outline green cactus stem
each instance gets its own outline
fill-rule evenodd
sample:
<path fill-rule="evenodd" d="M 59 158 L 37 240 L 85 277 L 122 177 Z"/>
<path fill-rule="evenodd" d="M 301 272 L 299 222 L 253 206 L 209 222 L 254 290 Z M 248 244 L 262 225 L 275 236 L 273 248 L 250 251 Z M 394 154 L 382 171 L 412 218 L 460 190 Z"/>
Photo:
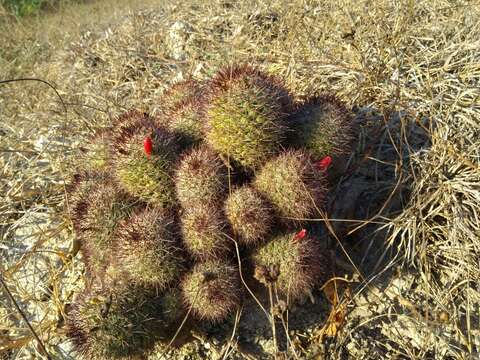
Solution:
<path fill-rule="evenodd" d="M 351 116 L 344 103 L 332 95 L 322 95 L 308 99 L 290 119 L 290 124 L 293 131 L 289 132 L 289 141 L 295 148 L 304 148 L 308 150 L 317 161 L 326 156 L 336 157 L 349 151 L 353 135 L 353 125 Z"/>
<path fill-rule="evenodd" d="M 250 66 L 229 66 L 219 71 L 211 82 L 209 92 L 209 102 L 206 108 L 207 128 L 206 141 L 217 151 L 236 163 L 247 169 L 256 169 L 281 149 L 282 143 L 286 135 L 285 117 L 289 110 L 291 101 L 290 96 L 283 86 L 278 80 L 264 74 Z"/>
<path fill-rule="evenodd" d="M 326 254 L 321 251 L 318 241 L 307 235 L 299 236 L 299 233 L 291 232 L 292 233 L 281 234 L 274 237 L 266 244 L 258 249 L 253 255 L 253 261 L 258 280 L 264 283 L 274 283 L 280 293 L 292 301 L 306 295 L 312 290 L 314 286 L 326 281 L 329 275 L 331 262 Z"/>
<path fill-rule="evenodd" d="M 112 160 L 114 173 L 120 185 L 129 193 L 151 204 L 166 207 L 171 206 L 175 201 L 175 193 L 173 179 L 173 165 L 176 160 L 178 150 L 174 137 L 165 129 L 156 127 L 153 120 L 147 116 L 137 114 L 136 119 L 130 119 L 113 130 L 113 145 Z M 144 144 L 147 139 L 151 144 L 150 152 L 145 150 Z"/>
<path fill-rule="evenodd" d="M 227 236 L 227 225 L 222 212 L 215 204 L 204 203 L 191 208 L 185 209 L 181 217 L 181 228 L 184 242 L 186 247 L 195 258 L 199 259 L 203 259 L 219 257 L 224 257 L 231 247 L 231 242 Z"/>
<path fill-rule="evenodd" d="M 288 150 L 266 163 L 264 167 L 259 170 L 254 181 L 255 188 L 261 192 L 274 206 L 279 216 L 286 220 L 301 221 L 317 213 L 317 209 L 321 209 L 326 195 L 326 184 L 325 175 L 311 160 L 309 156 L 306 152 L 299 150 Z"/>
<path fill-rule="evenodd" d="M 67 315 L 67 333 L 81 359 L 90 360 L 129 359 L 139 356 L 153 347 L 155 341 L 168 339 L 176 322 L 183 316 L 184 311 L 180 296 L 172 292 L 159 296 L 156 291 L 132 286 L 121 286 L 106 290 L 85 291 L 74 303 Z"/>
<path fill-rule="evenodd" d="M 233 266 L 218 260 L 212 260 L 202 263 L 198 263 L 182 282 L 182 286 L 185 302 L 187 307 L 191 307 L 193 315 L 198 318 L 216 322 L 223 320 L 238 307 L 241 297 L 241 288 L 237 269 Z"/>
<path fill-rule="evenodd" d="M 177 196 L 179 201 L 184 208 L 192 207 L 200 203 L 213 203 L 222 199 L 226 194 L 228 183 L 228 178 L 227 169 L 217 154 L 205 146 L 200 146 L 192 150 L 183 156 L 176 171 L 175 178 Z"/>
<path fill-rule="evenodd" d="M 119 225 L 117 232 L 117 238 L 115 250 L 115 262 L 121 270 L 125 271 L 132 281 L 141 285 L 154 287 L 158 290 L 164 289 L 182 274 L 184 269 L 183 252 L 175 233 L 174 220 L 173 214 L 162 208 L 147 208 L 133 214 Z"/>
<path fill-rule="evenodd" d="M 251 187 L 245 185 L 232 191 L 225 203 L 225 212 L 234 233 L 237 237 L 238 241 L 243 244 L 249 246 L 255 246 L 264 240 L 271 228 L 274 219 L 273 210 L 269 203 L 260 195 L 260 193 Z"/>

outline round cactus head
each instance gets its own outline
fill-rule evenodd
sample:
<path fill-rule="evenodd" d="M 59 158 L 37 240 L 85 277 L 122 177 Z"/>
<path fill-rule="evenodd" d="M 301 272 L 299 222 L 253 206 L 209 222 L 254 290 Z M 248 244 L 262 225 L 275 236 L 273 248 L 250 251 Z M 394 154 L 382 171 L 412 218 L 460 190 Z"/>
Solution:
<path fill-rule="evenodd" d="M 113 129 L 113 143 L 112 160 L 115 175 L 122 187 L 131 194 L 151 204 L 162 206 L 170 206 L 174 201 L 174 185 L 172 177 L 173 164 L 176 158 L 177 148 L 174 138 L 167 130 L 155 126 L 153 120 L 142 114 L 138 114 L 121 123 Z"/>
<path fill-rule="evenodd" d="M 164 125 L 176 136 L 181 147 L 184 149 L 200 143 L 203 139 L 204 135 L 204 118 L 203 111 L 205 103 L 200 84 L 193 80 L 188 80 L 175 85 L 164 94 L 163 103 L 163 111 Z"/>
<path fill-rule="evenodd" d="M 276 285 L 278 291 L 289 299 L 294 300 L 299 298 L 309 293 L 312 288 L 320 282 L 325 281 L 329 273 L 330 263 L 328 257 L 323 254 L 317 241 L 309 236 L 303 230 L 299 233 L 294 232 L 275 236 L 272 240 L 257 250 L 253 257 L 253 261 L 255 268 L 255 277 L 261 282 L 265 284 L 271 283 Z"/>
<path fill-rule="evenodd" d="M 175 234 L 173 215 L 161 208 L 146 209 L 133 214 L 118 226 L 115 256 L 115 262 L 119 269 L 125 271 L 130 279 L 135 283 L 156 288 L 162 290 L 179 277 L 183 270 L 182 250 Z"/>
<path fill-rule="evenodd" d="M 226 222 L 221 211 L 214 205 L 207 203 L 199 204 L 193 207 L 186 209 L 181 216 L 181 228 L 184 242 L 186 247 L 195 258 L 204 259 L 224 256 L 228 252 L 230 245 L 230 241 L 225 233 L 227 230 Z"/>
<path fill-rule="evenodd" d="M 324 172 L 318 168 L 316 164 L 312 162 L 308 154 L 303 151 L 297 150 L 292 151 L 286 151 L 265 164 L 256 175 L 254 182 L 254 186 L 273 204 L 280 217 L 291 220 L 300 221 L 312 215 L 318 207 L 322 206 L 326 193 L 326 185 Z"/>
<path fill-rule="evenodd" d="M 218 201 L 225 195 L 228 182 L 228 176 L 226 167 L 220 159 L 215 153 L 205 146 L 201 146 L 193 149 L 182 158 L 176 172 L 176 187 L 178 200 L 185 209 L 200 203 L 210 203 Z"/>
<path fill-rule="evenodd" d="M 124 192 L 116 187 L 110 180 L 103 182 L 98 182 L 85 199 L 86 206 L 83 216 L 79 219 L 78 224 L 79 234 L 81 242 L 81 248 L 84 255 L 87 267 L 91 274 L 102 274 L 108 264 L 110 255 L 115 243 L 116 237 L 116 230 L 121 221 L 129 216 L 135 209 L 139 205 L 134 201 Z"/>
<path fill-rule="evenodd" d="M 191 307 L 194 316 L 200 319 L 204 319 L 216 322 L 224 320 L 239 305 L 241 294 L 241 289 L 238 274 L 238 269 L 231 265 L 218 260 L 214 260 L 196 264 L 192 271 L 183 279 L 182 284 L 183 293 L 185 301 L 187 307 Z"/>
<path fill-rule="evenodd" d="M 107 130 L 102 130 L 97 132 L 93 137 L 87 140 L 84 152 L 80 156 L 80 166 L 88 171 L 106 171 L 108 166 L 108 158 L 110 147 L 110 141 L 109 134 Z"/>
<path fill-rule="evenodd" d="M 278 152 L 286 135 L 285 116 L 289 108 L 291 100 L 288 93 L 279 81 L 248 66 L 230 66 L 221 70 L 211 82 L 210 89 L 209 103 L 206 108 L 207 126 L 206 141 L 217 151 L 229 159 L 247 169 L 256 169 L 265 161 Z"/>
<path fill-rule="evenodd" d="M 201 109 L 202 104 L 197 99 L 188 99 L 184 101 L 177 107 L 173 109 L 166 115 L 167 119 L 166 126 L 178 139 L 180 146 L 184 149 L 200 143 L 203 139 L 204 123 L 204 118 Z"/>
<path fill-rule="evenodd" d="M 73 176 L 72 180 L 67 187 L 67 210 L 73 224 L 74 229 L 79 236 L 80 234 L 80 225 L 85 215 L 89 204 L 88 197 L 91 191 L 97 187 L 99 183 L 103 183 L 111 180 L 106 172 L 100 171 L 90 171 L 82 170 Z"/>
<path fill-rule="evenodd" d="M 273 221 L 273 210 L 267 201 L 261 196 L 259 192 L 249 186 L 243 186 L 236 189 L 230 194 L 225 203 L 225 212 L 234 233 L 237 237 L 239 242 L 249 246 L 256 245 L 264 240 L 271 228 Z"/>
<path fill-rule="evenodd" d="M 350 115 L 344 103 L 339 100 L 334 96 L 328 95 L 321 95 L 308 100 L 300 107 L 299 111 L 291 117 L 290 122 L 293 131 L 289 132 L 290 142 L 294 146 L 298 148 L 306 148 L 312 155 L 317 160 L 327 156 L 335 157 L 348 151 L 352 138 L 352 123 Z"/>
<path fill-rule="evenodd" d="M 177 294 L 174 299 L 169 294 L 162 296 L 153 291 L 129 286 L 123 286 L 107 290 L 96 290 L 89 292 L 84 292 L 75 302 L 67 315 L 67 334 L 82 359 L 102 360 L 131 358 L 139 355 L 153 347 L 155 341 L 161 339 L 169 330 L 172 326 L 172 319 L 177 320 L 183 315 L 183 307 L 180 303 L 180 298 Z"/>
<path fill-rule="evenodd" d="M 202 90 L 201 84 L 193 79 L 188 79 L 174 84 L 163 94 L 161 101 L 161 107 L 163 112 L 168 113 L 173 110 L 179 107 L 184 101 L 188 100 L 197 99 L 200 97 Z"/>

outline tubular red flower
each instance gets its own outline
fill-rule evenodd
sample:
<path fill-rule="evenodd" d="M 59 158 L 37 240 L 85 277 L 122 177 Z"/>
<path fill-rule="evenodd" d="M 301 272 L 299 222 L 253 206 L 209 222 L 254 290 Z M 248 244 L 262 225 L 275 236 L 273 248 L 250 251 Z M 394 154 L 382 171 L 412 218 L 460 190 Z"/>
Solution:
<path fill-rule="evenodd" d="M 145 153 L 147 156 L 148 157 L 151 155 L 152 151 L 152 141 L 150 137 L 146 137 L 144 140 L 144 149 Z"/>
<path fill-rule="evenodd" d="M 331 164 L 332 162 L 332 157 L 327 155 L 328 156 L 326 156 L 317 162 L 317 167 L 318 165 L 319 170 L 324 171 L 326 171 Z"/>

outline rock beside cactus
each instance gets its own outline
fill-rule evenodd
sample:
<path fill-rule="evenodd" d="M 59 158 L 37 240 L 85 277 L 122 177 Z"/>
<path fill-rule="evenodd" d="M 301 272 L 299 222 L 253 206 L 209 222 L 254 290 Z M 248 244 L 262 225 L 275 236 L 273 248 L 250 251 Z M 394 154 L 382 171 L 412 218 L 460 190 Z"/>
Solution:
<path fill-rule="evenodd" d="M 158 290 L 163 290 L 176 279 L 180 276 L 184 268 L 183 252 L 175 231 L 173 214 L 161 208 L 148 208 L 133 214 L 119 225 L 116 235 L 115 256 L 115 266 L 125 272 L 132 282 L 142 285 L 154 287 Z"/>
<path fill-rule="evenodd" d="M 253 256 L 253 260 L 257 280 L 265 284 L 274 284 L 282 295 L 291 300 L 298 299 L 306 295 L 312 290 L 314 286 L 324 281 L 330 272 L 331 262 L 326 254 L 322 250 L 318 242 L 303 231 L 299 233 L 291 232 L 275 236 L 266 244 L 257 250 Z"/>
<path fill-rule="evenodd" d="M 285 221 L 291 220 L 299 222 L 310 217 L 322 208 L 326 193 L 326 184 L 324 172 L 320 170 L 305 151 L 299 150 L 287 150 L 265 164 L 256 175 L 254 182 L 255 188 L 261 192 L 274 206 L 278 214 Z"/>
<path fill-rule="evenodd" d="M 238 241 L 243 244 L 249 246 L 255 246 L 263 241 L 270 231 L 274 218 L 273 210 L 269 203 L 264 199 L 258 191 L 249 186 L 243 186 L 233 190 L 225 202 L 225 212 L 234 233 L 237 237 Z"/>
<path fill-rule="evenodd" d="M 300 108 L 300 110 L 289 119 L 291 130 L 289 133 L 289 141 L 294 147 L 299 148 L 307 149 L 317 161 L 326 156 L 336 157 L 349 151 L 353 135 L 353 123 L 349 112 L 344 103 L 334 96 L 330 95 L 322 95 L 307 100 Z"/>
<path fill-rule="evenodd" d="M 264 74 L 259 71 L 248 66 L 230 66 L 223 69 L 215 76 L 210 85 L 210 93 L 206 109 L 207 127 L 206 140 L 214 149 L 229 159 L 247 169 L 254 169 L 259 167 L 269 158 L 275 155 L 281 148 L 287 130 L 285 120 L 291 101 L 289 94 L 277 80 Z"/>
<path fill-rule="evenodd" d="M 182 282 L 182 288 L 186 306 L 191 307 L 194 315 L 200 319 L 204 319 L 216 322 L 223 320 L 236 309 L 239 305 L 241 297 L 241 289 L 238 274 L 238 270 L 234 266 L 218 260 L 213 260 L 201 263 L 198 263 Z"/>
<path fill-rule="evenodd" d="M 199 146 L 186 153 L 181 160 L 175 174 L 175 181 L 177 197 L 181 205 L 186 209 L 202 203 L 215 203 L 221 200 L 225 196 L 228 186 L 228 176 L 227 169 L 217 154 L 205 146 Z"/>

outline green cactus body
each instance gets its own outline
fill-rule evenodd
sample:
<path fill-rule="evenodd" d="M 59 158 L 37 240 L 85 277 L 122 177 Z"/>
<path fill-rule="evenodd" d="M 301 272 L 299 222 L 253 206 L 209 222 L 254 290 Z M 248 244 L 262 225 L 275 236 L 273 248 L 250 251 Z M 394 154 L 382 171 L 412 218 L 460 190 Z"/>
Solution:
<path fill-rule="evenodd" d="M 253 262 L 256 268 L 261 267 L 269 269 L 273 266 L 278 266 L 278 278 L 273 282 L 281 294 L 287 297 L 291 300 L 297 299 L 309 293 L 311 289 L 321 281 L 325 281 L 328 276 L 330 264 L 328 257 L 321 252 L 318 242 L 307 235 L 306 237 L 298 238 L 295 232 L 275 236 L 271 241 L 257 250 L 253 257 Z"/>
<path fill-rule="evenodd" d="M 171 333 L 176 330 L 179 324 L 179 320 L 183 318 L 185 314 L 185 308 L 183 304 L 183 298 L 181 292 L 178 288 L 173 288 L 164 293 L 161 299 L 161 303 L 162 315 L 166 325 L 170 328 L 166 333 Z"/>
<path fill-rule="evenodd" d="M 274 206 L 280 217 L 291 220 L 300 221 L 309 217 L 319 208 L 323 205 L 326 192 L 325 178 L 325 174 L 316 167 L 311 161 L 308 154 L 303 151 L 297 150 L 282 152 L 284 153 L 266 163 L 263 168 L 259 170 L 254 181 L 254 185 Z"/>
<path fill-rule="evenodd" d="M 249 186 L 243 186 L 236 189 L 230 194 L 225 203 L 225 212 L 231 226 L 240 243 L 250 246 L 258 244 L 264 240 L 271 228 L 273 221 L 273 210 L 266 200 L 254 189 Z"/>
<path fill-rule="evenodd" d="M 203 139 L 204 123 L 204 119 L 200 109 L 199 108 L 201 105 L 197 102 L 190 100 L 180 103 L 179 106 L 168 113 L 168 118 L 166 126 L 171 132 L 177 136 L 181 148 L 186 149 L 192 146 L 200 143 Z"/>
<path fill-rule="evenodd" d="M 201 95 L 202 89 L 201 84 L 196 81 L 192 79 L 188 79 L 177 83 L 172 85 L 163 95 L 161 101 L 161 107 L 164 113 L 168 113 L 177 108 L 181 106 L 184 101 L 189 101 L 193 99 L 198 99 Z"/>
<path fill-rule="evenodd" d="M 114 172 L 119 182 L 127 192 L 151 204 L 166 207 L 171 206 L 175 200 L 172 170 L 177 154 L 177 145 L 172 135 L 162 128 L 155 127 L 152 119 L 143 116 L 129 124 L 117 127 L 114 131 L 113 142 L 114 140 L 112 159 Z M 144 144 L 146 138 L 150 139 L 152 145 L 151 154 L 145 153 Z"/>
<path fill-rule="evenodd" d="M 67 334 L 82 359 L 94 360 L 129 359 L 139 355 L 153 347 L 155 341 L 167 337 L 173 325 L 172 320 L 178 320 L 184 312 L 180 297 L 172 293 L 163 296 L 147 289 L 128 286 L 121 286 L 109 291 L 101 291 L 85 292 L 77 299 L 67 317 Z"/>
<path fill-rule="evenodd" d="M 204 119 L 203 110 L 205 103 L 200 84 L 193 80 L 187 80 L 174 85 L 164 94 L 162 105 L 162 110 L 165 127 L 175 134 L 182 149 L 186 149 L 203 141 L 204 133 Z"/>
<path fill-rule="evenodd" d="M 291 117 L 290 122 L 292 129 L 289 133 L 290 137 L 289 141 L 294 147 L 307 149 L 315 159 L 320 159 L 328 155 L 334 157 L 347 152 L 352 139 L 352 122 L 348 112 L 344 104 L 334 96 L 324 95 L 309 100 L 301 106 L 299 111 Z"/>
<path fill-rule="evenodd" d="M 238 270 L 233 266 L 218 260 L 213 260 L 202 263 L 198 263 L 188 275 L 183 279 L 182 284 L 184 299 L 187 307 L 191 307 L 193 315 L 200 319 L 204 319 L 216 322 L 224 320 L 227 316 L 235 310 L 239 304 L 241 295 L 240 288 L 241 290 L 238 274 Z"/>
<path fill-rule="evenodd" d="M 108 160 L 110 148 L 110 140 L 108 136 L 108 131 L 102 130 L 91 139 L 88 143 L 88 150 L 81 158 L 82 164 L 81 166 L 89 170 L 94 171 L 106 171 L 108 166 Z"/>
<path fill-rule="evenodd" d="M 91 191 L 97 187 L 99 183 L 111 181 L 111 179 L 107 173 L 102 171 L 90 171 L 82 170 L 74 175 L 72 181 L 67 188 L 67 209 L 73 224 L 73 226 L 78 235 L 80 235 L 80 225 L 86 213 L 88 206 L 88 197 Z"/>
<path fill-rule="evenodd" d="M 222 199 L 225 195 L 228 182 L 228 176 L 226 167 L 220 159 L 215 153 L 205 146 L 201 146 L 193 149 L 182 158 L 176 172 L 175 180 L 177 196 L 179 201 L 184 208 L 188 208 L 203 203 L 213 203 Z"/>
<path fill-rule="evenodd" d="M 220 71 L 211 83 L 209 103 L 206 108 L 207 126 L 206 140 L 215 150 L 244 167 L 250 169 L 258 168 L 262 163 L 279 151 L 286 134 L 286 128 L 284 120 L 290 100 L 288 93 L 275 79 L 271 78 L 248 66 L 242 67 L 228 67 Z"/>
<path fill-rule="evenodd" d="M 120 222 L 131 214 L 138 205 L 124 192 L 120 190 L 110 182 L 99 182 L 92 189 L 85 201 L 86 207 L 83 217 L 79 219 L 78 226 L 82 249 L 88 269 L 92 275 L 102 274 L 110 261 L 109 257 L 115 241 L 115 233 Z"/>
<path fill-rule="evenodd" d="M 204 259 L 224 256 L 229 251 L 230 245 L 230 241 L 225 233 L 227 229 L 226 222 L 221 211 L 214 205 L 207 203 L 199 204 L 194 207 L 186 209 L 181 216 L 181 228 L 184 242 L 186 247 L 195 258 Z"/>
<path fill-rule="evenodd" d="M 125 271 L 133 282 L 147 286 L 152 286 L 157 289 L 162 290 L 179 277 L 184 268 L 181 247 L 175 236 L 174 220 L 173 215 L 161 208 L 148 209 L 148 208 L 134 214 L 129 218 L 124 220 L 118 228 L 115 256 L 115 260 L 119 268 Z"/>

